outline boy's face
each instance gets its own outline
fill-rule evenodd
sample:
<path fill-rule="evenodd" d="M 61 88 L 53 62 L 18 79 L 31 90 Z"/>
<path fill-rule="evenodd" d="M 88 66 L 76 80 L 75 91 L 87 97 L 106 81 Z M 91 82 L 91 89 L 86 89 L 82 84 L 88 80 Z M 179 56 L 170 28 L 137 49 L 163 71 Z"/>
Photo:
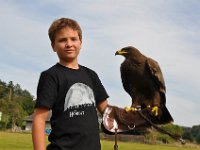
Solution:
<path fill-rule="evenodd" d="M 60 63 L 62 64 L 77 62 L 77 58 L 80 51 L 82 42 L 81 41 L 78 35 L 78 33 L 77 31 L 72 29 L 68 27 L 66 27 L 57 32 L 55 38 L 54 43 L 52 43 L 52 47 L 53 49 L 57 54 L 60 60 Z"/>

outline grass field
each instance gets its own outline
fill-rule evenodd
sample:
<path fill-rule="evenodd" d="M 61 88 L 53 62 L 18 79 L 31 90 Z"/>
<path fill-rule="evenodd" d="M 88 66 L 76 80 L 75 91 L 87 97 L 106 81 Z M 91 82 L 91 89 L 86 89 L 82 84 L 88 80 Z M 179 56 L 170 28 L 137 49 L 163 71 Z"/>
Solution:
<path fill-rule="evenodd" d="M 4 132 L 0 132 L 0 150 L 33 150 L 32 143 L 31 134 L 29 133 L 16 133 Z M 123 142 L 119 142 L 118 144 L 119 148 L 117 149 L 122 150 L 199 150 L 200 148 L 200 147 L 194 146 L 196 145 L 187 144 L 183 146 L 179 145 L 175 146 L 176 145 L 152 145 L 135 143 Z M 114 141 L 108 141 L 102 140 L 101 142 L 102 146 L 102 150 L 113 150 Z"/>

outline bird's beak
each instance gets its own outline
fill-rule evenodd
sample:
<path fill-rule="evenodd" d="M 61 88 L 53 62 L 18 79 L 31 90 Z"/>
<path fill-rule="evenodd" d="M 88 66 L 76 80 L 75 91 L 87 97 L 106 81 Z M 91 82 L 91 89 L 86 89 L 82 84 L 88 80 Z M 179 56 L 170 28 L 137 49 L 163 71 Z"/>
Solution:
<path fill-rule="evenodd" d="M 116 51 L 115 55 L 122 55 L 127 54 L 127 52 L 123 50 L 119 50 L 117 51 Z"/>

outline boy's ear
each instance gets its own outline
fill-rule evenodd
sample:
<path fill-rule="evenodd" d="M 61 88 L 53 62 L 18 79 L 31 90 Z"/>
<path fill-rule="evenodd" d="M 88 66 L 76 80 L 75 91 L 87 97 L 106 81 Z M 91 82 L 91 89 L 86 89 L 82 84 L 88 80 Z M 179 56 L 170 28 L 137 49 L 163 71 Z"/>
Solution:
<path fill-rule="evenodd" d="M 56 43 L 52 42 L 51 41 L 51 46 L 54 52 L 56 52 L 56 50 L 54 48 L 54 44 Z"/>

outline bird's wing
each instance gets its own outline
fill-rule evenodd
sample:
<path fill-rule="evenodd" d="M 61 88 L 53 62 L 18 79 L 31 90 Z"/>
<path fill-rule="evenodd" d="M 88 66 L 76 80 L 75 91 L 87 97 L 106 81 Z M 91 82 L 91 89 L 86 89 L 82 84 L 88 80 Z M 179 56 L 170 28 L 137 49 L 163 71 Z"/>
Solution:
<path fill-rule="evenodd" d="M 126 92 L 131 96 L 132 96 L 129 82 L 127 78 L 127 76 L 124 71 L 121 71 L 121 77 L 123 86 Z"/>
<path fill-rule="evenodd" d="M 150 73 L 152 76 L 156 84 L 158 84 L 158 85 L 160 89 L 160 93 L 161 91 L 164 95 L 166 91 L 166 89 L 164 80 L 163 75 L 159 66 L 158 62 L 157 62 L 151 58 L 147 58 L 147 65 L 149 69 Z"/>

